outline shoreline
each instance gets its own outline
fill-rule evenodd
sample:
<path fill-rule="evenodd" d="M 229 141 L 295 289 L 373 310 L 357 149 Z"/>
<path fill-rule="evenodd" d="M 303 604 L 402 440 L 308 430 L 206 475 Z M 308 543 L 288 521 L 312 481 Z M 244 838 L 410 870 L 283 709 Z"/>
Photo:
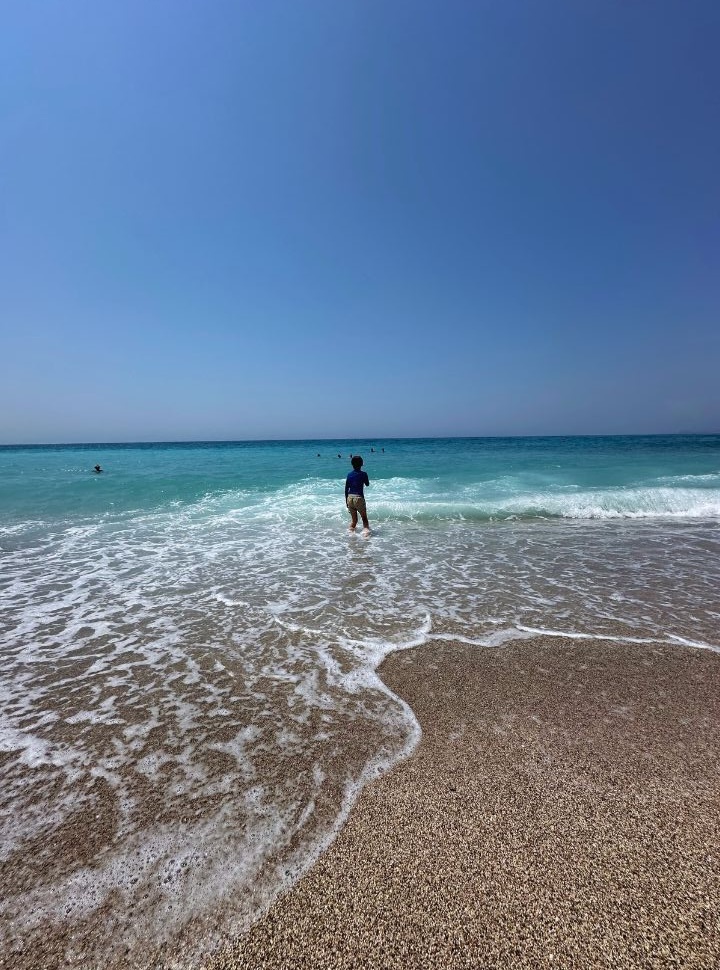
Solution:
<path fill-rule="evenodd" d="M 413 709 L 424 734 L 412 755 L 363 789 L 339 835 L 305 876 L 242 936 L 202 965 L 208 970 L 319 967 L 708 967 L 720 959 L 720 655 L 686 646 L 641 645 L 540 636 L 488 650 L 457 643 L 424 645 L 392 653 L 377 670 L 385 685 Z"/>

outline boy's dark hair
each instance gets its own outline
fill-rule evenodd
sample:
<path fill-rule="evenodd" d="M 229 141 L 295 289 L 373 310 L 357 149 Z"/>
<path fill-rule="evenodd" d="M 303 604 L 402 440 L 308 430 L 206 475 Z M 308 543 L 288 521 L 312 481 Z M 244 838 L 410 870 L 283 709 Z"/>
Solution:
<path fill-rule="evenodd" d="M 351 464 L 356 471 L 360 469 L 363 465 L 363 461 L 362 457 L 358 455 L 354 455 L 351 460 Z"/>

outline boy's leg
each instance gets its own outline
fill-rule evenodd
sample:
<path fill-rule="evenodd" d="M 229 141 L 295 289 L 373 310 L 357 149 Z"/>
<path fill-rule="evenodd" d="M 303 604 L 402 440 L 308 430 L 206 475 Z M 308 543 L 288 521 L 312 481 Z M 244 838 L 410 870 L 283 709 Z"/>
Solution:
<path fill-rule="evenodd" d="M 350 531 L 354 531 L 357 525 L 358 519 L 358 514 L 356 509 L 349 504 L 347 504 L 348 511 L 351 515 L 351 520 Z"/>
<path fill-rule="evenodd" d="M 370 530 L 367 514 L 364 510 L 361 514 L 362 514 L 362 518 L 364 530 L 369 532 Z"/>

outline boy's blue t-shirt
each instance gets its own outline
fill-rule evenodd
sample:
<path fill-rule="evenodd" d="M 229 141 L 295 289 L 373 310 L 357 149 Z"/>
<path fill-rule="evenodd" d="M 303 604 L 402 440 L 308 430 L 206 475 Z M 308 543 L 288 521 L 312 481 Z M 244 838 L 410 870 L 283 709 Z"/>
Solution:
<path fill-rule="evenodd" d="M 358 495 L 364 498 L 363 486 L 370 484 L 367 473 L 361 470 L 352 470 L 347 476 L 346 481 L 345 492 L 346 496 L 349 494 Z"/>

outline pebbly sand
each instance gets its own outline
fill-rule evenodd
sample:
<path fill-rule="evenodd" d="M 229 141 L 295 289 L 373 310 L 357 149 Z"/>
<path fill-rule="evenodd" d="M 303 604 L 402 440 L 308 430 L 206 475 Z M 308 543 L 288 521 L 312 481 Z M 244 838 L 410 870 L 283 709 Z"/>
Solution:
<path fill-rule="evenodd" d="M 379 669 L 385 682 L 413 707 L 424 733 L 415 755 L 364 790 L 343 831 L 313 869 L 241 938 L 207 964 L 207 970 L 246 968 L 461 968 L 720 967 L 720 654 L 688 648 L 542 638 L 487 650 L 455 644 L 426 646 L 393 655 Z"/>

